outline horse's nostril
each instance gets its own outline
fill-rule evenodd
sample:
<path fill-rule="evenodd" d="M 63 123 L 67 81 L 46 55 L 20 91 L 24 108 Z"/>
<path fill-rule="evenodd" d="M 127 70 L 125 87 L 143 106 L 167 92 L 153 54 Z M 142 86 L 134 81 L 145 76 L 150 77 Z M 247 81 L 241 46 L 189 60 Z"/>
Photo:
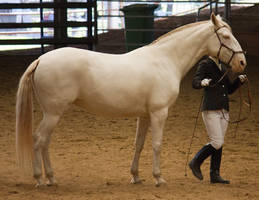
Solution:
<path fill-rule="evenodd" d="M 245 64 L 243 60 L 241 60 L 240 63 L 241 66 L 244 66 Z"/>

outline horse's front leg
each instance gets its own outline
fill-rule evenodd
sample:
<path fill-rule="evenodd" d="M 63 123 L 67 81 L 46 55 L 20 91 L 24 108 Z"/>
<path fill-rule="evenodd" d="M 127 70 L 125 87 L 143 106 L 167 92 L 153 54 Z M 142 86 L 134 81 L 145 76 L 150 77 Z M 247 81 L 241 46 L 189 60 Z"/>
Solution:
<path fill-rule="evenodd" d="M 152 138 L 153 158 L 153 175 L 156 181 L 156 186 L 160 186 L 162 184 L 166 183 L 164 179 L 161 177 L 160 162 L 160 155 L 162 144 L 163 131 L 164 125 L 168 115 L 168 108 L 165 108 L 152 113 L 151 114 L 151 120 Z"/>
<path fill-rule="evenodd" d="M 135 150 L 134 157 L 132 162 L 131 169 L 132 178 L 131 183 L 135 184 L 140 183 L 141 183 L 141 180 L 139 178 L 139 169 L 138 171 L 139 165 L 139 161 L 140 155 L 144 145 L 145 139 L 150 122 L 150 119 L 146 118 L 138 118 L 137 124 L 137 128 L 135 142 Z"/>

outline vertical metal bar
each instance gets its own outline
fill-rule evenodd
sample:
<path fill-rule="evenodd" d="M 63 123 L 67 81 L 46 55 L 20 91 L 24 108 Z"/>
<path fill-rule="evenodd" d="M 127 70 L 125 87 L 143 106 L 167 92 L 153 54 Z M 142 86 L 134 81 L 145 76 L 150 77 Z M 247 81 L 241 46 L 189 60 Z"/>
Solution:
<path fill-rule="evenodd" d="M 210 14 L 211 14 L 213 10 L 212 9 L 212 0 L 210 0 Z"/>
<path fill-rule="evenodd" d="M 58 7 L 54 9 L 54 22 L 55 26 L 54 31 L 54 39 L 57 40 L 64 40 L 64 42 L 67 38 L 67 26 L 65 27 L 63 26 L 67 20 L 67 7 L 63 9 L 63 8 Z M 67 3 L 67 0 L 54 0 L 54 4 L 56 4 L 60 5 L 62 3 Z M 65 42 L 62 44 L 58 44 L 60 45 L 55 44 L 54 47 L 54 48 L 58 48 L 66 46 Z M 62 26 L 64 27 L 61 27 Z"/>
<path fill-rule="evenodd" d="M 66 24 L 67 20 L 67 10 L 68 8 L 67 7 L 63 9 L 61 7 L 60 12 L 60 25 L 64 26 L 62 25 Z M 60 29 L 61 33 L 61 38 L 65 40 L 67 39 L 67 28 L 69 27 L 65 26 L 67 27 L 61 27 Z M 67 0 L 60 0 L 60 3 L 67 3 Z M 63 44 L 62 47 L 67 45 L 65 44 Z"/>
<path fill-rule="evenodd" d="M 94 5 L 94 43 L 97 43 L 98 41 L 98 19 L 97 4 L 97 0 L 93 1 L 95 2 Z"/>
<path fill-rule="evenodd" d="M 231 12 L 230 14 L 231 10 L 231 0 L 225 0 L 225 8 L 224 15 L 226 16 L 224 16 L 228 23 L 230 23 L 230 16 Z"/>
<path fill-rule="evenodd" d="M 43 9 L 44 8 L 40 7 L 40 22 L 42 23 L 44 21 L 43 16 Z M 44 33 L 43 26 L 41 26 L 40 29 L 41 40 L 44 36 Z M 44 44 L 41 44 L 41 54 L 45 53 L 44 52 Z M 40 0 L 40 4 L 42 7 L 42 0 Z"/>
<path fill-rule="evenodd" d="M 107 2 L 107 7 L 109 17 L 111 14 L 112 16 L 112 2 L 107 1 L 109 2 Z M 107 25 L 108 29 L 111 29 L 112 18 L 108 18 L 107 21 Z"/>
<path fill-rule="evenodd" d="M 88 0 L 87 2 L 89 3 L 87 7 L 87 23 L 88 21 L 87 26 L 87 36 L 89 40 L 88 48 L 89 50 L 93 50 L 93 41 L 94 37 L 93 39 L 92 24 L 93 24 L 92 21 L 92 13 L 93 15 L 92 10 L 93 6 L 92 5 L 93 0 Z"/>
<path fill-rule="evenodd" d="M 57 26 L 59 23 L 59 10 L 56 6 L 54 9 L 54 39 L 56 42 L 59 38 L 59 28 Z M 54 0 L 54 1 L 53 5 L 54 4 L 56 5 L 59 1 L 60 0 Z M 55 49 L 58 48 L 58 47 L 55 43 L 54 46 Z"/>
<path fill-rule="evenodd" d="M 217 16 L 218 12 L 218 0 L 216 0 L 215 5 L 215 13 Z"/>

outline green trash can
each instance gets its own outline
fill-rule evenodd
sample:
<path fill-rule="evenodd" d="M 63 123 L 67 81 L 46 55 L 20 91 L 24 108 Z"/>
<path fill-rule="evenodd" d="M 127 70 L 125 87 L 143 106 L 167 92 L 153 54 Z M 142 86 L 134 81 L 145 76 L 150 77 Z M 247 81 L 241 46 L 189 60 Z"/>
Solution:
<path fill-rule="evenodd" d="M 154 24 L 154 10 L 159 6 L 155 4 L 131 4 L 131 5 L 123 7 L 124 8 L 120 9 L 124 14 L 125 24 L 125 30 L 126 42 L 127 50 L 128 52 L 152 42 L 154 38 L 154 30 L 153 32 Z"/>

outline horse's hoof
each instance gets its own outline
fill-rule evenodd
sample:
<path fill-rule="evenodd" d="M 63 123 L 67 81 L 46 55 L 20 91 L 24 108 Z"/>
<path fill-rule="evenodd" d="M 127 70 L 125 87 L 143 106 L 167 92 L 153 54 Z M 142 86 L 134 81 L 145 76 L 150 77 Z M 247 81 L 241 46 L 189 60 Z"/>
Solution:
<path fill-rule="evenodd" d="M 47 181 L 46 185 L 49 187 L 54 186 L 58 186 L 58 183 L 55 181 Z"/>
<path fill-rule="evenodd" d="M 158 178 L 156 181 L 156 182 L 155 186 L 158 187 L 160 187 L 162 185 L 166 185 L 166 181 L 162 178 Z"/>
<path fill-rule="evenodd" d="M 42 183 L 37 183 L 35 186 L 35 188 L 40 188 L 44 186 L 46 186 Z"/>
<path fill-rule="evenodd" d="M 138 178 L 132 178 L 130 183 L 133 184 L 142 184 L 142 180 Z"/>

